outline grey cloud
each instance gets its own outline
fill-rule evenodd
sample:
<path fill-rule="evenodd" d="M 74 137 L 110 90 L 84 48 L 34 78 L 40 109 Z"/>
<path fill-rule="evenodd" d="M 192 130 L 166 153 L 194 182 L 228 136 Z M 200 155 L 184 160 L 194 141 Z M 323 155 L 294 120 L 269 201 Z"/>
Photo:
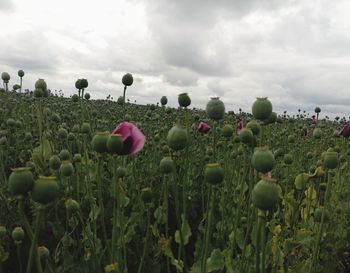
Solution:
<path fill-rule="evenodd" d="M 4 11 L 6 12 L 10 11 L 10 12 L 14 11 L 14 4 L 12 0 L 0 0 L 0 12 Z"/>
<path fill-rule="evenodd" d="M 163 75 L 163 81 L 172 85 L 179 86 L 188 86 L 197 85 L 199 79 L 197 74 L 191 71 L 192 70 L 177 68 L 179 69 L 172 69 L 164 72 Z"/>

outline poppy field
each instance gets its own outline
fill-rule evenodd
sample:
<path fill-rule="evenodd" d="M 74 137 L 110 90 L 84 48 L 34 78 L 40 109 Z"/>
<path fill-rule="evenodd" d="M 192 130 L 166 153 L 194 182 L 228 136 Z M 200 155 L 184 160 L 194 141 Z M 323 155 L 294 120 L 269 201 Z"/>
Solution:
<path fill-rule="evenodd" d="M 21 69 L 18 73 L 19 84 L 9 85 L 13 80 L 7 72 L 2 73 L 3 87 L 0 94 L 0 272 L 53 273 L 73 272 L 164 273 L 176 272 L 193 273 L 283 273 L 350 272 L 350 189 L 348 185 L 350 172 L 350 124 L 345 117 L 332 120 L 322 115 L 322 106 L 316 106 L 313 114 L 298 109 L 294 116 L 286 112 L 279 115 L 273 111 L 273 101 L 268 98 L 257 98 L 252 104 L 250 113 L 225 107 L 225 98 L 208 98 L 208 103 L 199 109 L 191 108 L 191 94 L 181 93 L 176 98 L 164 96 L 150 105 L 131 104 L 127 99 L 134 85 L 133 76 L 127 72 L 121 80 L 124 87 L 120 92 L 118 100 L 94 100 L 86 79 L 78 79 L 75 84 L 77 93 L 69 98 L 53 94 L 49 89 L 50 83 L 40 78 L 26 93 L 22 88 L 24 73 Z M 176 101 L 178 108 L 167 107 L 168 100 Z"/>

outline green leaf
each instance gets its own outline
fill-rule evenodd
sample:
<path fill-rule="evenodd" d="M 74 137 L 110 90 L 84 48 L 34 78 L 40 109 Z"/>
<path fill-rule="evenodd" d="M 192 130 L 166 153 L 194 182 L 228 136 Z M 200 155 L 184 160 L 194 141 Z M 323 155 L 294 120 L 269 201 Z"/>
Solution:
<path fill-rule="evenodd" d="M 207 272 L 211 272 L 219 270 L 223 270 L 225 264 L 224 257 L 224 256 L 220 250 L 221 249 L 214 249 L 211 254 L 211 255 L 207 260 Z"/>
<path fill-rule="evenodd" d="M 187 245 L 189 241 L 190 236 L 192 235 L 190 226 L 189 225 L 187 219 L 185 219 L 183 214 L 181 215 L 182 221 L 182 231 L 183 241 L 184 245 Z M 176 243 L 180 244 L 181 240 L 180 235 L 180 233 L 178 229 L 175 233 L 175 239 Z"/>
<path fill-rule="evenodd" d="M 101 210 L 98 206 L 94 206 L 94 208 L 93 206 L 89 214 L 89 219 L 92 221 L 96 221 L 96 218 L 97 220 L 99 213 L 100 215 Z"/>

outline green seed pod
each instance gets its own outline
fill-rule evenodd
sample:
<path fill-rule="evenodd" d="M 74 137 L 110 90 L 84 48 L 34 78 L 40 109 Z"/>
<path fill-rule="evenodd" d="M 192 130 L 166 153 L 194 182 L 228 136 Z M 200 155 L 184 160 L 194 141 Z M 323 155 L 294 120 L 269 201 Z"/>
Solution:
<path fill-rule="evenodd" d="M 150 188 L 143 188 L 141 191 L 141 198 L 144 203 L 151 203 L 152 201 L 153 196 L 152 192 Z"/>
<path fill-rule="evenodd" d="M 172 158 L 170 157 L 164 157 L 160 162 L 160 172 L 163 174 L 167 174 L 171 173 L 174 169 L 174 162 Z"/>
<path fill-rule="evenodd" d="M 284 152 L 282 148 L 277 148 L 274 152 L 274 157 L 276 158 L 280 157 L 284 155 Z"/>
<path fill-rule="evenodd" d="M 18 75 L 21 79 L 25 74 L 23 70 L 18 70 Z"/>
<path fill-rule="evenodd" d="M 75 87 L 80 90 L 81 89 L 82 89 L 81 79 L 78 79 L 75 83 Z"/>
<path fill-rule="evenodd" d="M 272 111 L 268 119 L 264 121 L 264 124 L 273 124 L 277 122 L 275 121 L 278 121 L 277 113 L 273 112 Z"/>
<path fill-rule="evenodd" d="M 79 100 L 79 96 L 77 94 L 73 94 L 71 98 L 73 102 L 78 102 Z"/>
<path fill-rule="evenodd" d="M 339 164 L 339 160 L 338 153 L 336 152 L 326 152 L 324 153 L 323 162 L 325 167 L 329 169 L 333 169 L 337 168 Z"/>
<path fill-rule="evenodd" d="M 178 95 L 178 102 L 181 107 L 187 107 L 191 104 L 191 100 L 188 94 L 186 93 L 182 93 Z"/>
<path fill-rule="evenodd" d="M 132 74 L 129 73 L 125 74 L 122 78 L 122 82 L 124 86 L 131 86 L 133 83 L 133 78 Z"/>
<path fill-rule="evenodd" d="M 88 83 L 87 79 L 81 79 L 80 85 L 81 83 L 81 88 L 84 89 L 88 87 Z"/>
<path fill-rule="evenodd" d="M 61 161 L 69 160 L 70 156 L 70 152 L 66 149 L 63 149 L 59 154 L 59 159 L 60 157 Z"/>
<path fill-rule="evenodd" d="M 52 156 L 51 156 L 49 160 L 49 164 L 50 168 L 54 170 L 58 170 L 59 169 L 61 164 L 61 161 L 59 157 L 60 156 L 54 155 Z M 69 156 L 68 157 L 69 159 Z"/>
<path fill-rule="evenodd" d="M 38 79 L 35 84 L 35 89 L 41 89 L 42 91 L 46 91 L 47 89 L 47 85 L 44 79 Z"/>
<path fill-rule="evenodd" d="M 1 239 L 5 236 L 7 232 L 6 227 L 1 225 L 0 228 L 0 239 Z"/>
<path fill-rule="evenodd" d="M 271 171 L 275 164 L 275 159 L 273 153 L 268 149 L 269 148 L 265 146 L 263 147 L 258 147 L 256 148 L 252 157 L 252 166 L 258 171 L 262 173 L 266 173 L 270 171 Z"/>
<path fill-rule="evenodd" d="M 231 125 L 227 125 L 228 124 L 224 125 L 224 126 L 221 131 L 221 133 L 225 138 L 229 138 L 232 137 L 232 136 L 234 132 L 234 130 L 232 126 Z"/>
<path fill-rule="evenodd" d="M 36 98 L 40 98 L 44 96 L 43 90 L 41 89 L 36 88 L 34 91 L 34 97 Z"/>
<path fill-rule="evenodd" d="M 75 140 L 75 134 L 71 132 L 68 134 L 67 140 L 68 138 L 68 142 L 69 141 L 71 142 Z"/>
<path fill-rule="evenodd" d="M 259 123 L 257 121 L 253 120 L 252 120 L 248 122 L 246 126 L 246 128 L 250 129 L 254 135 L 258 135 L 260 131 L 261 127 Z"/>
<path fill-rule="evenodd" d="M 108 138 L 110 134 L 109 132 L 99 132 L 97 133 L 96 133 L 92 140 L 91 144 L 93 150 L 99 153 L 104 153 L 108 151 L 107 146 L 107 144 Z"/>
<path fill-rule="evenodd" d="M 84 98 L 87 100 L 89 100 L 91 96 L 90 95 L 89 93 L 85 93 Z"/>
<path fill-rule="evenodd" d="M 162 96 L 160 101 L 162 106 L 165 106 L 167 104 L 168 100 L 166 96 Z"/>
<path fill-rule="evenodd" d="M 123 96 L 119 96 L 117 100 L 117 104 L 119 105 L 123 105 L 124 104 L 124 100 Z"/>
<path fill-rule="evenodd" d="M 19 242 L 21 242 L 24 238 L 24 231 L 22 227 L 15 227 L 12 232 L 11 234 L 14 241 Z"/>
<path fill-rule="evenodd" d="M 58 196 L 59 194 L 59 187 L 57 182 L 56 177 L 50 177 L 40 176 L 35 182 L 32 191 L 32 200 L 41 204 L 47 204 L 54 201 Z"/>
<path fill-rule="evenodd" d="M 5 72 L 4 71 L 1 75 L 2 80 L 6 83 L 8 83 L 10 79 L 10 77 L 9 73 Z"/>
<path fill-rule="evenodd" d="M 118 167 L 116 171 L 116 177 L 121 178 L 125 177 L 127 172 L 126 168 L 122 167 Z"/>
<path fill-rule="evenodd" d="M 257 183 L 254 187 L 252 193 L 252 197 L 253 205 L 257 208 L 263 210 L 268 210 L 274 208 L 278 202 L 279 198 L 278 188 L 275 182 L 275 180 L 265 177 Z"/>
<path fill-rule="evenodd" d="M 68 135 L 68 131 L 67 130 L 63 128 L 59 128 L 58 132 L 58 136 L 60 140 L 64 140 L 67 139 Z"/>
<path fill-rule="evenodd" d="M 82 161 L 82 157 L 81 154 L 78 153 L 74 155 L 73 160 L 74 163 L 80 163 Z"/>
<path fill-rule="evenodd" d="M 123 146 L 123 142 L 121 136 L 122 135 L 116 134 L 112 134 L 108 136 L 107 143 L 107 147 L 108 153 L 113 154 L 122 154 Z"/>
<path fill-rule="evenodd" d="M 316 208 L 314 212 L 314 221 L 320 223 L 321 223 L 322 217 L 323 212 L 324 214 L 324 222 L 328 222 L 329 220 L 329 214 L 328 210 L 327 210 L 323 207 L 319 207 L 321 208 Z"/>
<path fill-rule="evenodd" d="M 188 135 L 187 131 L 185 127 L 178 125 L 174 125 L 169 131 L 167 137 L 168 146 L 172 149 L 176 151 L 182 150 L 183 149 L 187 146 L 188 142 Z"/>
<path fill-rule="evenodd" d="M 224 172 L 221 166 L 217 163 L 209 163 L 208 165 L 207 163 L 204 173 L 205 181 L 210 184 L 215 185 L 220 184 L 224 179 Z"/>
<path fill-rule="evenodd" d="M 290 154 L 285 154 L 283 160 L 286 165 L 291 165 L 293 162 L 293 156 Z"/>
<path fill-rule="evenodd" d="M 34 180 L 32 173 L 30 172 L 30 168 L 16 168 L 11 170 L 13 171 L 11 174 L 8 181 L 8 185 L 10 192 L 14 195 L 24 195 L 31 190 L 33 186 Z"/>
<path fill-rule="evenodd" d="M 72 214 L 73 214 L 79 211 L 80 207 L 78 202 L 77 201 L 70 198 L 65 201 L 65 206 L 68 212 Z"/>
<path fill-rule="evenodd" d="M 38 248 L 38 252 L 40 260 L 44 260 L 43 261 L 48 259 L 50 257 L 50 253 L 48 249 L 44 246 L 39 246 Z"/>
<path fill-rule="evenodd" d="M 206 112 L 208 117 L 214 120 L 219 120 L 224 118 L 225 112 L 225 107 L 223 102 L 217 97 L 213 98 L 211 98 L 211 100 L 207 103 L 206 108 Z"/>
<path fill-rule="evenodd" d="M 294 135 L 289 135 L 287 139 L 288 143 L 295 143 L 296 139 Z"/>
<path fill-rule="evenodd" d="M 25 135 L 25 140 L 28 142 L 32 140 L 32 134 L 30 132 L 26 132 Z"/>
<path fill-rule="evenodd" d="M 313 131 L 313 137 L 316 139 L 321 139 L 322 135 L 322 131 L 321 129 L 317 127 L 317 129 L 316 127 Z"/>
<path fill-rule="evenodd" d="M 245 128 L 241 130 L 239 134 L 239 138 L 242 143 L 247 144 L 251 144 L 253 140 L 253 134 L 251 130 L 247 128 Z"/>
<path fill-rule="evenodd" d="M 270 101 L 266 98 L 257 98 L 257 100 L 253 103 L 252 107 L 252 111 L 254 118 L 262 121 L 268 119 L 270 116 L 272 112 L 272 105 Z"/>
<path fill-rule="evenodd" d="M 84 122 L 81 127 L 81 132 L 84 134 L 90 134 L 91 130 L 90 124 L 85 122 Z"/>
<path fill-rule="evenodd" d="M 317 114 L 321 112 L 321 108 L 320 107 L 316 107 L 314 111 L 316 112 L 314 113 L 318 113 Z"/>
<path fill-rule="evenodd" d="M 71 162 L 67 161 L 63 161 L 60 167 L 60 172 L 63 176 L 67 177 L 72 176 L 74 172 L 74 168 Z"/>

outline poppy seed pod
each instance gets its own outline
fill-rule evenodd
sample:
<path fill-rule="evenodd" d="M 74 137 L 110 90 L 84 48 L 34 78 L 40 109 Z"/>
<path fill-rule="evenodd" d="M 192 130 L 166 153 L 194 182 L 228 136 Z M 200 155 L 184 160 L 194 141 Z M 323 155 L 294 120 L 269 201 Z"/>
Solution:
<path fill-rule="evenodd" d="M 50 251 L 44 246 L 39 246 L 38 249 L 38 253 L 40 260 L 47 260 L 50 256 Z"/>
<path fill-rule="evenodd" d="M 290 154 L 285 154 L 283 160 L 286 165 L 291 165 L 293 162 L 293 156 Z"/>
<path fill-rule="evenodd" d="M 181 107 L 187 107 L 191 104 L 191 100 L 188 94 L 186 93 L 182 93 L 178 95 L 178 102 Z"/>
<path fill-rule="evenodd" d="M 34 179 L 32 174 L 30 170 L 30 168 L 15 168 L 17 169 L 13 169 L 11 174 L 8 180 L 8 185 L 10 192 L 14 195 L 24 195 L 32 189 L 34 183 Z"/>
<path fill-rule="evenodd" d="M 316 107 L 314 111 L 316 112 L 314 113 L 318 113 L 317 114 L 321 112 L 321 108 L 320 107 Z"/>
<path fill-rule="evenodd" d="M 160 162 L 160 172 L 163 174 L 168 174 L 172 172 L 174 168 L 174 162 L 172 158 L 170 157 L 164 157 Z"/>
<path fill-rule="evenodd" d="M 38 79 L 35 83 L 35 88 L 37 89 L 41 89 L 42 91 L 46 91 L 47 89 L 47 85 L 44 79 Z"/>
<path fill-rule="evenodd" d="M 81 79 L 80 82 L 81 88 L 84 89 L 88 87 L 88 83 L 87 79 Z"/>
<path fill-rule="evenodd" d="M 81 79 L 78 79 L 75 83 L 75 87 L 80 90 L 81 89 L 82 89 Z"/>
<path fill-rule="evenodd" d="M 62 176 L 67 177 L 72 176 L 74 172 L 74 168 L 71 162 L 67 161 L 63 161 L 60 167 L 60 172 Z"/>
<path fill-rule="evenodd" d="M 84 122 L 81 127 L 81 132 L 84 134 L 89 134 L 91 132 L 91 128 L 89 123 Z"/>
<path fill-rule="evenodd" d="M 116 134 L 110 134 L 107 141 L 107 149 L 110 154 L 121 154 L 123 149 L 123 142 L 121 136 L 122 135 Z"/>
<path fill-rule="evenodd" d="M 169 131 L 167 137 L 168 146 L 172 149 L 176 151 L 182 150 L 183 149 L 187 146 L 188 142 L 188 135 L 187 131 L 185 127 L 178 125 L 174 125 Z"/>
<path fill-rule="evenodd" d="M 330 218 L 329 214 L 328 210 L 327 210 L 323 207 L 318 207 L 320 208 L 316 208 L 314 212 L 314 221 L 320 223 L 321 223 L 322 219 L 322 214 L 324 214 L 324 222 L 328 222 L 329 220 L 329 216 Z"/>
<path fill-rule="evenodd" d="M 50 177 L 40 176 L 35 182 L 32 190 L 32 194 L 31 196 L 33 200 L 34 201 L 41 204 L 47 204 L 54 201 L 58 196 L 59 194 L 59 187 L 57 181 L 55 177 Z"/>
<path fill-rule="evenodd" d="M 263 147 L 258 147 L 256 148 L 252 157 L 252 166 L 258 171 L 262 173 L 266 173 L 272 170 L 275 164 L 275 159 L 273 153 L 268 149 L 269 148 L 265 146 Z"/>
<path fill-rule="evenodd" d="M 116 171 L 116 177 L 121 178 L 125 177 L 127 172 L 126 168 L 122 167 L 118 167 Z"/>
<path fill-rule="evenodd" d="M 109 135 L 110 135 L 109 132 L 99 132 L 95 134 L 91 142 L 92 148 L 95 151 L 99 153 L 104 153 L 108 151 L 107 147 L 107 143 Z"/>
<path fill-rule="evenodd" d="M 264 124 L 272 124 L 276 123 L 277 119 L 278 119 L 277 114 L 276 112 L 271 112 L 271 113 L 268 119 L 264 121 Z"/>
<path fill-rule="evenodd" d="M 36 88 L 34 91 L 34 97 L 36 98 L 40 98 L 44 96 L 43 90 L 41 89 Z"/>
<path fill-rule="evenodd" d="M 74 94 L 74 96 L 73 94 L 71 98 L 73 102 L 78 102 L 79 100 L 79 96 L 76 94 Z"/>
<path fill-rule="evenodd" d="M 131 86 L 133 83 L 133 78 L 132 74 L 129 73 L 125 74 L 122 78 L 122 82 L 124 86 Z"/>
<path fill-rule="evenodd" d="M 228 138 L 232 137 L 232 136 L 234 132 L 234 130 L 232 126 L 227 124 L 223 126 L 221 132 L 222 136 L 226 137 L 224 138 Z"/>
<path fill-rule="evenodd" d="M 19 69 L 17 73 L 18 77 L 22 78 L 24 76 L 24 72 L 22 69 L 20 71 Z"/>
<path fill-rule="evenodd" d="M 265 98 L 257 98 L 257 100 L 253 103 L 252 108 L 252 113 L 254 117 L 255 118 L 262 121 L 268 119 L 270 116 L 272 112 L 272 105 L 270 101 L 269 101 L 266 96 Z"/>
<path fill-rule="evenodd" d="M 90 99 L 90 94 L 88 93 L 87 92 L 84 96 L 85 99 L 88 100 Z"/>
<path fill-rule="evenodd" d="M 68 135 L 68 131 L 67 130 L 63 128 L 59 128 L 58 132 L 58 136 L 60 140 L 64 140 L 67 139 Z"/>
<path fill-rule="evenodd" d="M 12 232 L 11 235 L 14 241 L 19 242 L 21 242 L 24 238 L 24 231 L 22 227 L 15 227 Z"/>
<path fill-rule="evenodd" d="M 168 100 L 166 96 L 162 96 L 160 101 L 162 106 L 165 106 L 167 104 Z"/>
<path fill-rule="evenodd" d="M 212 185 L 216 185 L 221 183 L 223 181 L 224 177 L 224 172 L 222 167 L 217 163 L 209 163 L 208 165 L 207 163 L 204 173 L 205 181 L 210 184 Z"/>
<path fill-rule="evenodd" d="M 79 211 L 80 207 L 78 202 L 77 201 L 70 198 L 65 201 L 65 206 L 68 212 L 71 213 L 75 213 Z"/>
<path fill-rule="evenodd" d="M 8 83 L 10 79 L 10 77 L 9 73 L 5 72 L 2 72 L 1 76 L 2 80 L 6 83 Z"/>
<path fill-rule="evenodd" d="M 338 153 L 336 152 L 325 152 L 323 156 L 323 162 L 325 167 L 329 169 L 336 169 L 339 164 L 339 160 Z"/>
<path fill-rule="evenodd" d="M 6 235 L 7 231 L 5 226 L 0 225 L 0 239 L 1 239 Z"/>
<path fill-rule="evenodd" d="M 239 134 L 239 138 L 242 143 L 247 144 L 251 144 L 253 140 L 253 134 L 251 130 L 247 128 L 243 128 L 240 132 Z"/>
<path fill-rule="evenodd" d="M 153 196 L 152 192 L 150 188 L 143 188 L 141 191 L 141 198 L 144 203 L 151 203 L 152 201 Z"/>
<path fill-rule="evenodd" d="M 257 121 L 253 120 L 250 121 L 246 124 L 246 128 L 250 129 L 254 135 L 258 135 L 260 131 L 260 127 L 261 127 L 259 123 Z"/>
<path fill-rule="evenodd" d="M 76 163 L 80 163 L 82 161 L 82 157 L 81 154 L 78 153 L 74 155 L 73 158 L 73 162 Z"/>
<path fill-rule="evenodd" d="M 63 161 L 68 160 L 70 157 L 70 152 L 66 149 L 62 149 L 64 150 L 61 150 L 59 154 L 59 158 Z"/>
<path fill-rule="evenodd" d="M 208 117 L 214 120 L 219 120 L 224 118 L 225 110 L 225 106 L 223 102 L 217 97 L 213 98 L 211 98 L 211 100 L 207 103 L 206 108 L 206 112 Z"/>
<path fill-rule="evenodd" d="M 313 137 L 316 139 L 321 139 L 322 135 L 322 130 L 319 128 L 315 128 L 313 131 Z"/>
<path fill-rule="evenodd" d="M 278 188 L 276 184 L 274 179 L 270 179 L 266 177 L 262 177 L 264 178 L 258 182 L 254 187 L 252 193 L 252 197 L 253 205 L 257 208 L 265 211 L 274 208 L 278 202 L 279 198 Z"/>
<path fill-rule="evenodd" d="M 61 162 L 60 158 L 56 155 L 52 155 L 54 156 L 51 156 L 49 160 L 49 164 L 50 168 L 54 170 L 58 170 L 60 168 Z"/>

